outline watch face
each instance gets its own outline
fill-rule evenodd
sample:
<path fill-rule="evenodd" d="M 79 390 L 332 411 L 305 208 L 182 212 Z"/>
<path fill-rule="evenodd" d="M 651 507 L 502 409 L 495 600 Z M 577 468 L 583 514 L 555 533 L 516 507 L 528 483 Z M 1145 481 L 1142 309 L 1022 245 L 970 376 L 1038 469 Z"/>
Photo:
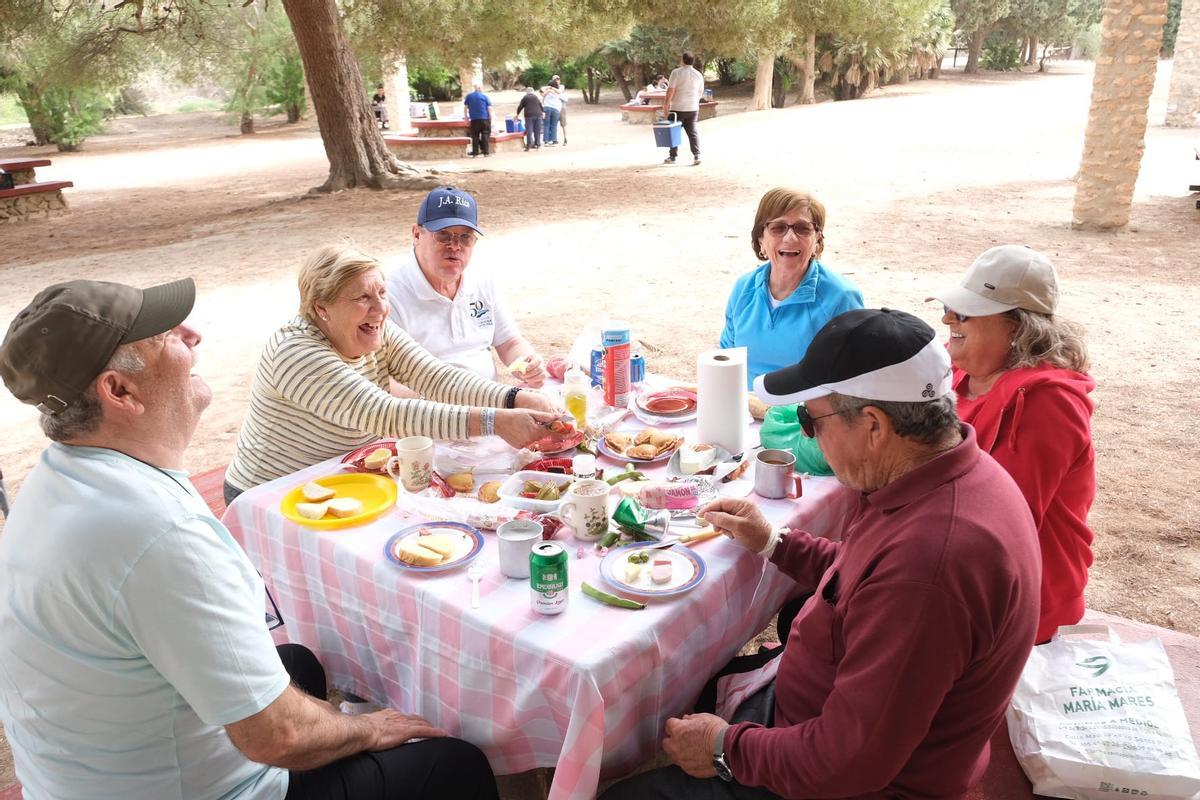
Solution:
<path fill-rule="evenodd" d="M 713 765 L 718 777 L 727 782 L 731 782 L 733 778 L 731 771 L 726 761 L 723 753 L 713 756 Z"/>

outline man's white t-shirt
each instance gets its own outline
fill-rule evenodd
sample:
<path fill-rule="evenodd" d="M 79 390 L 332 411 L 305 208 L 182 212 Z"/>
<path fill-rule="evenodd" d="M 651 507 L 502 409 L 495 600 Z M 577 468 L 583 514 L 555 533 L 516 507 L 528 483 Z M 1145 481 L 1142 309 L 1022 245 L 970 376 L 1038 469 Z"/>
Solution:
<path fill-rule="evenodd" d="M 406 259 L 389 271 L 386 280 L 390 309 L 389 318 L 432 354 L 450 363 L 490 379 L 496 379 L 495 363 L 490 349 L 519 335 L 519 329 L 503 307 L 502 298 L 490 274 L 480 271 L 479 266 L 470 266 L 464 272 L 460 286 L 453 301 L 435 291 L 421 270 L 413 252 Z"/>
<path fill-rule="evenodd" d="M 668 88 L 674 88 L 676 92 L 672 95 L 671 104 L 671 110 L 683 112 L 699 111 L 699 103 L 704 91 L 704 76 L 691 65 L 682 65 L 671 72 Z"/>
<path fill-rule="evenodd" d="M 288 771 L 249 761 L 232 743 L 223 727 L 258 713 L 280 696 L 290 683 L 264 621 L 264 584 L 243 552 L 181 472 L 159 470 L 114 450 L 51 444 L 23 484 L 0 542 L 0 717 L 13 750 L 17 775 L 28 798 L 218 798 L 222 800 L 278 800 L 287 793 Z"/>

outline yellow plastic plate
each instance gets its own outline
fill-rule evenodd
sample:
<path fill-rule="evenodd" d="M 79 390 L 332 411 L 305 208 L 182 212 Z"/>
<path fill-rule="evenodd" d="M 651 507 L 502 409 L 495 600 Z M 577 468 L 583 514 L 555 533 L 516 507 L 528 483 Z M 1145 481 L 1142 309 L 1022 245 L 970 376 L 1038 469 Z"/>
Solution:
<path fill-rule="evenodd" d="M 300 516 L 296 510 L 296 505 L 304 500 L 301 485 L 288 492 L 281 501 L 280 510 L 285 517 L 295 522 L 312 528 L 329 530 L 349 527 L 365 523 L 376 518 L 394 505 L 398 496 L 396 484 L 392 479 L 371 473 L 340 474 L 315 479 L 316 483 L 335 490 L 338 497 L 349 497 L 357 499 L 363 504 L 363 512 L 352 516 L 341 518 L 330 515 L 318 520 L 311 520 Z"/>

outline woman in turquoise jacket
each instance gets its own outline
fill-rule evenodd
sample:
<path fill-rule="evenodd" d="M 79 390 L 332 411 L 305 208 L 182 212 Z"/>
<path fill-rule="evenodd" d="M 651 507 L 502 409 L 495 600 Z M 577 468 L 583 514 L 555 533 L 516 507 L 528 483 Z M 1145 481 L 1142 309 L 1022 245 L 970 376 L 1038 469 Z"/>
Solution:
<path fill-rule="evenodd" d="M 748 347 L 748 384 L 760 375 L 801 361 L 813 337 L 830 319 L 846 311 L 863 307 L 862 294 L 851 282 L 818 261 L 824 246 L 825 206 L 808 192 L 774 187 L 760 199 L 751 234 L 752 246 L 756 256 L 766 262 L 737 279 L 727 304 L 720 347 Z"/>

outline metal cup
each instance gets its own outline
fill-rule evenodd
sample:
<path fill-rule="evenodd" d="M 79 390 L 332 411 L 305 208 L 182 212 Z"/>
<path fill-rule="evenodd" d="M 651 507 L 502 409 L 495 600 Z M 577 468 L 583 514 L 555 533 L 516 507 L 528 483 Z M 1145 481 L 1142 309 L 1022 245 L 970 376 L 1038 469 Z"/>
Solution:
<path fill-rule="evenodd" d="M 543 526 L 535 520 L 517 519 L 502 524 L 497 531 L 499 550 L 499 562 L 502 573 L 511 578 L 526 579 L 530 577 L 530 556 L 534 545 L 542 540 Z"/>
<path fill-rule="evenodd" d="M 772 499 L 794 498 L 802 496 L 801 476 L 794 471 L 795 455 L 790 451 L 774 449 L 766 449 L 758 452 L 756 456 L 754 483 L 755 491 L 759 496 Z"/>

